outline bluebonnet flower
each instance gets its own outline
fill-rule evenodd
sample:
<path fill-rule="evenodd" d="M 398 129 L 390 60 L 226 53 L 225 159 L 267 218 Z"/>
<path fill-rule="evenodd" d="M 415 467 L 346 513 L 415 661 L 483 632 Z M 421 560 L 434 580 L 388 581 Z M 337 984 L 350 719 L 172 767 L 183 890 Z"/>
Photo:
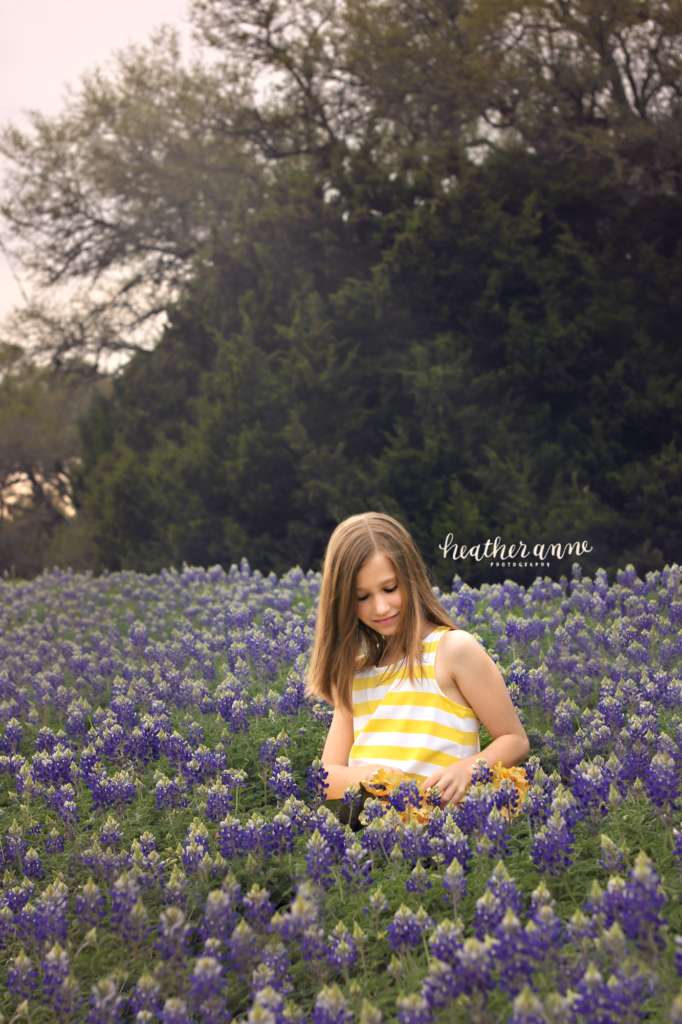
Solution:
<path fill-rule="evenodd" d="M 268 987 L 284 995 L 290 994 L 293 990 L 293 986 L 289 978 L 288 973 L 291 963 L 290 957 L 282 941 L 277 936 L 272 936 L 262 953 L 262 963 L 253 971 L 251 984 L 254 991 Z"/>
<path fill-rule="evenodd" d="M 545 870 L 554 875 L 561 875 L 572 862 L 572 855 L 574 836 L 565 819 L 558 810 L 555 810 L 547 822 L 534 836 L 531 847 L 530 855 L 537 869 L 541 871 Z"/>
<path fill-rule="evenodd" d="M 459 985 L 455 970 L 451 964 L 437 957 L 430 962 L 427 974 L 422 983 L 421 994 L 431 1009 L 445 1006 L 459 994 Z"/>
<path fill-rule="evenodd" d="M 96 765 L 100 763 L 100 759 L 98 753 L 93 745 L 89 744 L 81 753 L 80 768 L 81 774 L 87 784 L 87 782 Z"/>
<path fill-rule="evenodd" d="M 76 894 L 75 901 L 76 918 L 81 926 L 86 929 L 97 926 L 101 923 L 106 911 L 106 904 L 105 899 L 99 888 L 92 878 L 89 879 Z"/>
<path fill-rule="evenodd" d="M 23 830 L 14 818 L 12 823 L 8 828 L 4 838 L 3 849 L 4 860 L 6 864 L 13 864 L 18 867 L 21 866 L 23 858 L 28 848 L 28 845 L 24 838 Z"/>
<path fill-rule="evenodd" d="M 628 938 L 644 949 L 649 938 L 660 946 L 666 945 L 661 932 L 665 924 L 660 912 L 667 898 L 661 886 L 651 860 L 644 851 L 640 851 L 636 859 L 634 868 L 630 872 L 627 883 L 613 875 L 609 880 L 603 903 L 605 918 L 605 927 L 610 927 L 614 920 L 618 920 Z"/>
<path fill-rule="evenodd" d="M 526 929 L 528 937 L 532 937 L 534 945 L 539 952 L 546 952 L 553 951 L 559 945 L 564 933 L 564 927 L 555 910 L 556 903 L 543 881 L 531 894 L 531 905 L 529 913 L 529 921 Z M 528 926 L 532 922 L 534 928 L 529 930 Z"/>
<path fill-rule="evenodd" d="M 233 809 L 234 803 L 234 799 L 230 788 L 222 782 L 218 781 L 211 786 L 208 791 L 206 805 L 206 813 L 210 820 L 216 823 L 222 820 L 229 811 Z"/>
<path fill-rule="evenodd" d="M 139 840 L 140 846 L 143 854 L 147 856 L 153 852 L 156 852 L 157 849 L 155 837 L 148 831 L 146 831 L 140 835 Z"/>
<path fill-rule="evenodd" d="M 493 965 L 492 956 L 495 944 L 489 935 L 482 943 L 474 937 L 466 939 L 463 945 L 456 953 L 457 961 L 455 968 L 459 992 L 470 994 L 476 990 L 487 991 L 490 987 L 490 976 Z"/>
<path fill-rule="evenodd" d="M 519 993 L 525 981 L 532 972 L 534 965 L 536 947 L 528 941 L 528 933 L 523 930 L 519 919 L 510 906 L 506 910 L 504 916 L 494 929 L 494 935 L 496 940 L 495 953 L 495 966 L 498 973 L 500 990 L 514 996 Z"/>
<path fill-rule="evenodd" d="M 571 792 L 579 804 L 581 820 L 591 816 L 595 824 L 608 811 L 608 799 L 610 784 L 610 779 L 596 760 L 591 765 L 584 761 L 571 770 L 572 781 Z"/>
<path fill-rule="evenodd" d="M 283 809 L 274 816 L 271 826 L 272 830 L 272 852 L 279 854 L 293 852 L 295 835 L 301 831 L 295 827 L 291 817 Z M 291 798 L 285 802 L 284 807 L 291 806 Z"/>
<path fill-rule="evenodd" d="M 245 917 L 256 929 L 263 929 L 269 922 L 275 908 L 269 897 L 269 891 L 254 883 L 249 891 L 243 896 L 244 912 Z"/>
<path fill-rule="evenodd" d="M 423 824 L 413 819 L 397 831 L 397 840 L 404 859 L 412 864 L 420 858 L 429 856 L 431 849 L 430 838 Z"/>
<path fill-rule="evenodd" d="M 459 860 L 453 858 L 443 875 L 442 884 L 449 896 L 443 896 L 446 902 L 452 902 L 455 909 L 465 894 L 467 885 L 466 874 Z"/>
<path fill-rule="evenodd" d="M 187 872 L 191 873 L 197 870 L 204 857 L 209 851 L 210 840 L 207 827 L 200 819 L 195 818 L 189 827 L 185 841 L 182 857 L 184 867 Z"/>
<path fill-rule="evenodd" d="M 318 922 L 319 912 L 319 905 L 313 888 L 310 882 L 303 882 L 297 887 L 296 895 L 286 913 L 279 915 L 274 915 L 270 923 L 271 929 L 278 931 L 284 941 L 295 940 L 299 938 L 307 927 Z"/>
<path fill-rule="evenodd" d="M 478 783 L 486 784 L 492 781 L 493 777 L 493 772 L 489 767 L 485 757 L 478 757 L 474 763 L 474 767 L 471 778 L 471 784 L 475 785 Z"/>
<path fill-rule="evenodd" d="M 523 908 L 523 895 L 518 889 L 515 881 L 510 875 L 504 861 L 499 860 L 486 883 L 486 888 L 494 894 L 502 903 L 505 907 L 512 907 L 516 914 L 521 915 Z"/>
<path fill-rule="evenodd" d="M 327 963 L 335 970 L 343 973 L 346 977 L 352 968 L 357 957 L 357 948 L 352 935 L 343 921 L 339 921 L 327 938 L 327 950 L 326 955 Z"/>
<path fill-rule="evenodd" d="M 623 871 L 625 867 L 625 860 L 623 852 L 608 835 L 601 834 L 601 855 L 600 864 L 609 874 Z"/>
<path fill-rule="evenodd" d="M 53 730 L 48 727 L 43 726 L 38 732 L 35 742 L 35 752 L 46 752 L 51 755 L 57 743 Z"/>
<path fill-rule="evenodd" d="M 241 699 L 235 699 L 232 705 L 229 722 L 231 730 L 235 733 L 247 731 L 250 727 L 249 708 L 245 701 Z"/>
<path fill-rule="evenodd" d="M 123 931 L 126 920 L 140 896 L 140 886 L 136 879 L 127 872 L 123 872 L 114 882 L 110 893 L 112 902 L 111 915 L 111 921 L 114 928 L 119 931 Z"/>
<path fill-rule="evenodd" d="M 321 760 L 316 757 L 305 773 L 306 781 L 305 785 L 311 805 L 314 809 L 320 806 L 327 798 L 327 793 L 329 789 L 329 785 L 327 781 L 329 774 Z"/>
<path fill-rule="evenodd" d="M 463 993 L 469 995 L 475 992 L 485 993 L 491 988 L 492 954 L 496 941 L 488 935 L 482 942 L 475 938 L 468 938 L 455 953 L 456 961 L 454 968 L 440 960 L 432 961 L 422 987 L 422 994 L 431 1007 L 443 1006 Z"/>
<path fill-rule="evenodd" d="M 387 817 L 373 817 L 365 829 L 360 833 L 360 844 L 369 851 L 380 851 L 388 861 L 392 849 L 397 839 L 397 831 Z"/>
<path fill-rule="evenodd" d="M 467 837 L 456 822 L 452 814 L 448 813 L 442 828 L 442 834 L 444 842 L 443 853 L 447 864 L 451 863 L 454 859 L 458 860 L 462 867 L 466 871 L 472 858 L 473 854 Z"/>
<path fill-rule="evenodd" d="M 148 913 L 140 896 L 135 904 L 131 909 L 124 919 L 120 931 L 121 935 L 124 940 L 135 945 L 139 944 L 146 936 L 149 930 L 148 919 Z"/>
<path fill-rule="evenodd" d="M 420 994 L 413 993 L 408 995 L 398 997 L 396 1004 L 398 1010 L 397 1017 L 400 1024 L 428 1024 L 433 1020 L 433 1016 L 430 1010 L 428 1001 Z"/>
<path fill-rule="evenodd" d="M 59 833 L 56 828 L 52 828 L 45 840 L 45 849 L 48 854 L 55 854 L 64 852 L 64 836 Z"/>
<path fill-rule="evenodd" d="M 317 995 L 312 1015 L 312 1024 L 348 1024 L 354 1017 L 348 1003 L 337 984 L 329 986 L 324 986 Z"/>
<path fill-rule="evenodd" d="M 512 1015 L 509 1019 L 509 1024 L 546 1024 L 547 1020 L 542 1003 L 526 982 L 522 988 L 519 994 L 514 998 Z"/>
<path fill-rule="evenodd" d="M 374 892 L 370 894 L 368 901 L 372 910 L 378 914 L 389 909 L 389 903 L 380 885 Z M 366 909 L 365 913 L 370 913 Z"/>
<path fill-rule="evenodd" d="M 352 809 L 355 807 L 360 805 L 362 796 L 360 788 L 352 782 L 344 791 L 342 799 L 342 804 Z"/>
<path fill-rule="evenodd" d="M 331 868 L 333 861 L 333 850 L 317 828 L 306 844 L 305 858 L 308 877 L 314 882 L 324 887 L 331 882 Z"/>
<path fill-rule="evenodd" d="M 659 752 L 653 756 L 646 775 L 646 788 L 649 799 L 655 807 L 665 811 L 670 815 L 673 810 L 679 810 L 680 783 L 679 772 L 674 759 L 669 753 Z"/>
<path fill-rule="evenodd" d="M 423 893 L 429 888 L 431 888 L 432 884 L 425 869 L 419 860 L 411 873 L 409 878 L 406 883 L 406 890 L 412 892 Z"/>
<path fill-rule="evenodd" d="M 311 967 L 316 976 L 320 973 L 319 969 L 319 965 L 326 961 L 327 946 L 323 928 L 318 923 L 313 923 L 306 926 L 301 935 L 299 946 L 303 961 Z"/>
<path fill-rule="evenodd" d="M 191 925 L 187 924 L 182 909 L 176 906 L 171 906 L 161 912 L 158 925 L 158 938 L 155 945 L 163 960 L 173 960 L 182 961 L 187 956 L 189 939 L 192 931 Z"/>
<path fill-rule="evenodd" d="M 342 858 L 346 848 L 346 831 L 345 827 L 329 807 L 324 806 L 319 808 L 310 816 L 310 828 L 316 828 L 332 849 L 335 857 Z"/>
<path fill-rule="evenodd" d="M 68 890 L 65 884 L 60 880 L 48 885 L 36 902 L 32 917 L 32 923 L 35 940 L 41 946 L 50 941 L 60 940 L 65 943 L 67 932 Z"/>
<path fill-rule="evenodd" d="M 243 852 L 243 843 L 242 838 L 244 831 L 239 818 L 235 818 L 228 813 L 220 824 L 217 833 L 217 842 L 218 848 L 222 856 L 229 860 L 238 854 Z"/>
<path fill-rule="evenodd" d="M 3 894 L 3 899 L 6 906 L 13 912 L 17 912 L 28 903 L 34 894 L 35 890 L 35 885 L 28 879 L 24 878 L 19 886 L 14 886 L 6 890 Z"/>
<path fill-rule="evenodd" d="M 77 806 L 75 802 L 75 791 L 72 783 L 64 783 L 57 789 L 51 785 L 43 794 L 46 804 L 57 813 L 64 823 L 68 825 L 76 825 L 79 821 L 79 814 Z"/>
<path fill-rule="evenodd" d="M 371 871 L 371 861 L 368 857 L 365 848 L 358 842 L 353 842 L 346 850 L 341 865 L 341 873 L 351 888 L 358 890 L 370 884 L 372 880 Z"/>
<path fill-rule="evenodd" d="M 13 754 L 17 751 L 23 735 L 23 729 L 20 722 L 15 718 L 10 718 L 5 729 L 4 735 L 0 740 L 0 749 L 5 754 Z"/>
<path fill-rule="evenodd" d="M 477 938 L 482 939 L 487 932 L 492 932 L 503 918 L 507 909 L 501 899 L 489 889 L 486 889 L 482 896 L 476 901 L 475 910 L 475 921 Z"/>
<path fill-rule="evenodd" d="M 582 1015 L 584 1019 L 592 1021 L 596 1024 L 610 1024 L 619 1010 L 617 994 L 612 986 L 605 984 L 601 973 L 595 963 L 591 962 L 578 984 L 576 996 L 574 1002 L 574 1012 Z"/>
<path fill-rule="evenodd" d="M 207 897 L 201 927 L 201 934 L 204 939 L 212 938 L 221 940 L 226 945 L 238 918 L 238 914 L 235 908 L 240 898 L 241 888 L 233 875 L 228 875 L 224 881 L 221 889 L 211 891 Z"/>
<path fill-rule="evenodd" d="M 505 819 L 498 808 L 494 807 L 490 812 L 486 821 L 480 830 L 482 835 L 486 837 L 489 841 L 487 852 L 489 857 L 496 856 L 505 856 L 509 851 L 509 842 L 510 836 L 507 827 Z"/>
<path fill-rule="evenodd" d="M 462 946 L 464 927 L 464 923 L 461 917 L 457 917 L 454 921 L 447 918 L 438 924 L 428 940 L 428 944 L 434 957 L 443 962 L 451 965 L 455 963 L 457 950 Z"/>
<path fill-rule="evenodd" d="M 156 783 L 155 789 L 156 803 L 156 807 L 160 810 L 165 808 L 172 809 L 186 807 L 188 803 L 187 792 L 188 788 L 186 782 L 180 776 L 176 776 L 172 781 L 160 772 L 155 775 Z"/>
<path fill-rule="evenodd" d="M 625 784 L 632 783 L 637 779 L 645 779 L 649 772 L 650 765 L 648 748 L 642 737 L 637 735 L 633 742 L 633 733 L 640 731 L 636 727 L 637 719 L 634 715 L 630 720 L 627 728 L 620 732 L 627 746 L 621 761 L 621 774 L 618 782 Z"/>
<path fill-rule="evenodd" d="M 22 949 L 16 957 L 9 962 L 7 973 L 7 986 L 10 993 L 17 1002 L 29 999 L 34 995 L 37 987 L 37 972 L 34 964 Z"/>
<path fill-rule="evenodd" d="M 97 982 L 92 986 L 90 998 L 90 1011 L 85 1019 L 89 1024 L 121 1024 L 126 1001 L 119 993 L 115 981 L 111 978 L 106 978 Z"/>
<path fill-rule="evenodd" d="M 214 957 L 206 956 L 197 958 L 189 979 L 189 989 L 191 1002 L 197 1006 L 219 997 L 224 986 L 222 978 L 223 968 L 219 961 Z"/>
<path fill-rule="evenodd" d="M 87 731 L 87 718 L 92 712 L 92 706 L 81 696 L 70 701 L 67 710 L 65 728 L 67 735 L 77 741 L 81 741 L 85 739 Z"/>
<path fill-rule="evenodd" d="M 34 848 L 29 848 L 23 859 L 23 871 L 26 877 L 32 879 L 39 879 L 43 877 L 44 873 L 42 862 L 38 854 Z"/>
<path fill-rule="evenodd" d="M 152 1014 L 150 1021 L 155 1018 L 160 1006 L 161 992 L 161 984 L 146 970 L 138 980 L 129 1001 L 132 1011 L 138 1015 L 142 1013 Z"/>
<path fill-rule="evenodd" d="M 291 796 L 299 797 L 300 793 L 298 785 L 295 782 L 291 770 L 291 763 L 289 758 L 282 756 L 275 758 L 272 773 L 268 781 L 275 793 L 279 807 Z"/>
<path fill-rule="evenodd" d="M 109 815 L 106 820 L 100 832 L 99 841 L 102 845 L 114 845 L 120 842 L 123 837 L 123 832 L 121 827 L 116 819 Z"/>
<path fill-rule="evenodd" d="M 496 795 L 496 807 L 501 811 L 506 810 L 511 817 L 515 814 L 519 805 L 520 797 L 519 792 L 511 779 L 502 779 Z"/>
<path fill-rule="evenodd" d="M 42 961 L 43 976 L 42 989 L 43 1000 L 54 1009 L 56 1013 L 65 1017 L 73 1011 L 78 1001 L 78 990 L 73 980 L 69 980 L 69 962 L 67 952 L 60 946 L 59 941 L 55 943 L 45 955 Z"/>
<path fill-rule="evenodd" d="M 393 921 L 387 927 L 387 932 L 390 948 L 398 950 L 411 947 L 419 943 L 424 932 L 427 927 L 433 926 L 434 922 L 421 906 L 417 912 L 412 911 L 407 905 L 402 904 L 395 913 Z"/>
<path fill-rule="evenodd" d="M 245 788 L 248 784 L 248 776 L 245 770 L 241 769 L 223 769 L 221 773 L 221 781 L 232 790 L 237 790 Z"/>
<path fill-rule="evenodd" d="M 35 781 L 57 787 L 70 782 L 72 777 L 72 768 L 75 764 L 73 752 L 70 748 L 58 743 L 52 753 L 42 752 L 35 754 L 31 768 L 31 772 Z"/>
<path fill-rule="evenodd" d="M 186 1002 L 180 998 L 175 997 L 165 1000 L 163 1008 L 158 1012 L 158 1016 L 162 1024 L 192 1024 Z"/>
<path fill-rule="evenodd" d="M 419 809 L 423 806 L 424 800 L 423 796 L 420 791 L 418 783 L 413 779 L 407 779 L 400 782 L 387 797 L 389 805 L 395 808 L 398 812 L 402 812 L 411 807 Z"/>
<path fill-rule="evenodd" d="M 482 829 L 488 818 L 490 812 L 496 804 L 496 791 L 492 784 L 477 783 L 468 788 L 463 799 L 457 809 L 457 824 L 464 833 L 468 835 L 476 829 Z"/>
<path fill-rule="evenodd" d="M 228 959 L 230 967 L 237 973 L 240 978 L 244 978 L 253 962 L 256 955 L 257 943 L 254 931 L 246 921 L 242 919 L 233 930 L 228 942 Z"/>

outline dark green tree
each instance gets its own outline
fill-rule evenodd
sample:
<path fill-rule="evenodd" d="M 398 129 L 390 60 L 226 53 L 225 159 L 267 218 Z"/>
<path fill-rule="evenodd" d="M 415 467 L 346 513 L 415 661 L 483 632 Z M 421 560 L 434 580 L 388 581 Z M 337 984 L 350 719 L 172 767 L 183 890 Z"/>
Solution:
<path fill-rule="evenodd" d="M 438 152 L 395 176 L 365 157 L 335 171 L 335 192 L 301 174 L 282 181 L 261 210 L 244 217 L 240 247 L 219 254 L 199 273 L 187 298 L 173 313 L 172 326 L 154 353 L 136 357 L 117 385 L 116 398 L 101 411 L 107 430 L 89 420 L 82 501 L 98 524 L 99 543 L 110 566 L 235 560 L 244 553 L 264 569 L 317 564 L 332 528 L 343 516 L 369 508 L 384 509 L 409 525 L 442 582 L 457 570 L 470 579 L 490 578 L 487 565 L 445 562 L 437 548 L 449 531 L 468 546 L 499 534 L 505 542 L 569 542 L 585 539 L 594 547 L 593 563 L 613 567 L 627 556 L 648 568 L 679 556 L 681 359 L 676 337 L 681 288 L 672 284 L 679 270 L 682 208 L 677 197 L 651 197 L 629 207 L 616 187 L 570 166 L 550 165 L 517 149 L 476 166 L 454 153 Z"/>

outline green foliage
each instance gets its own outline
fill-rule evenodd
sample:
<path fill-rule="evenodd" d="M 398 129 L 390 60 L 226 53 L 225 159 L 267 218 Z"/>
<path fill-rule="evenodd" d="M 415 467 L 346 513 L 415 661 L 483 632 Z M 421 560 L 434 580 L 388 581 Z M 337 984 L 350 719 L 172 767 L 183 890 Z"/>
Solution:
<path fill-rule="evenodd" d="M 675 197 L 655 197 L 628 207 L 615 189 L 574 166 L 554 167 L 517 149 L 474 166 L 453 151 L 437 150 L 428 163 L 407 156 L 400 174 L 389 173 L 366 156 L 339 166 L 321 181 L 297 172 L 283 177 L 259 209 L 243 214 L 239 244 L 220 251 L 201 267 L 156 351 L 136 357 L 117 381 L 114 398 L 94 409 L 84 427 L 84 468 L 79 500 L 92 518 L 104 564 L 153 571 L 170 562 L 229 563 L 244 555 L 265 570 L 317 564 L 333 526 L 347 515 L 373 507 L 393 514 L 412 529 L 438 580 L 490 578 L 489 566 L 444 560 L 438 548 L 449 532 L 467 546 L 499 535 L 504 542 L 590 542 L 594 563 L 615 567 L 626 559 L 649 570 L 679 555 L 681 359 L 677 336 L 682 205 Z"/>
<path fill-rule="evenodd" d="M 0 572 L 29 576 L 41 571 L 43 567 L 65 559 L 76 569 L 90 568 L 96 556 L 84 516 L 76 525 L 71 497 L 71 479 L 79 458 L 78 418 L 85 413 L 96 384 L 93 375 L 83 369 L 59 376 L 26 363 L 20 349 L 0 343 Z"/>
<path fill-rule="evenodd" d="M 114 353 L 117 367 L 134 352 L 115 392 L 88 416 L 75 496 L 104 564 L 154 570 L 170 562 L 233 562 L 244 554 L 266 570 L 318 564 L 329 532 L 344 515 L 372 507 L 392 513 L 410 526 L 440 583 L 459 569 L 470 582 L 489 578 L 489 567 L 443 561 L 438 548 L 449 532 L 468 545 L 498 536 L 505 542 L 586 542 L 595 549 L 588 569 L 633 561 L 642 572 L 680 557 L 680 313 L 682 24 L 679 5 L 614 0 L 607 12 L 597 0 L 390 0 L 304 0 L 193 0 L 191 18 L 212 59 L 183 65 L 172 31 L 119 54 L 110 74 L 93 73 L 54 120 L 34 115 L 30 132 L 7 128 L 0 142 L 9 167 L 3 213 L 17 255 L 45 288 L 71 285 L 64 312 L 45 292 L 10 324 L 11 337 L 60 368 L 82 358 L 101 368 Z M 175 300 L 161 342 L 151 351 L 170 299 Z"/>

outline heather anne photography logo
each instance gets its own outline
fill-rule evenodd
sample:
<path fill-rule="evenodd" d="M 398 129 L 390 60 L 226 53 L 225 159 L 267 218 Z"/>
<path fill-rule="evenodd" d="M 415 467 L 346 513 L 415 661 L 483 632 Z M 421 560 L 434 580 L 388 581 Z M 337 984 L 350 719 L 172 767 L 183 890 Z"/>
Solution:
<path fill-rule="evenodd" d="M 524 542 L 513 543 L 508 545 L 502 544 L 500 536 L 493 540 L 488 538 L 484 544 L 478 543 L 472 546 L 455 543 L 453 533 L 448 533 L 444 543 L 438 546 L 443 553 L 443 558 L 450 557 L 454 560 L 474 559 L 478 562 L 489 561 L 491 567 L 539 567 L 551 565 L 549 559 L 561 560 L 569 555 L 580 556 L 592 552 L 593 548 L 586 540 L 567 543 L 544 543 L 528 544 Z"/>

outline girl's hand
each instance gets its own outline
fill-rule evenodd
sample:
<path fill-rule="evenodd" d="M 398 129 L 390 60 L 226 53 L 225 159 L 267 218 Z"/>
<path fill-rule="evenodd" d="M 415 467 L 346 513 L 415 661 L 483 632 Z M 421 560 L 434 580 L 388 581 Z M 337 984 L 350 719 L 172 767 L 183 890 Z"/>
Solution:
<path fill-rule="evenodd" d="M 429 776 L 421 786 L 421 792 L 425 793 L 428 788 L 437 785 L 441 796 L 441 808 L 452 802 L 458 802 L 464 797 L 467 787 L 471 783 L 474 770 L 474 763 L 464 759 L 445 768 L 438 769 Z"/>

